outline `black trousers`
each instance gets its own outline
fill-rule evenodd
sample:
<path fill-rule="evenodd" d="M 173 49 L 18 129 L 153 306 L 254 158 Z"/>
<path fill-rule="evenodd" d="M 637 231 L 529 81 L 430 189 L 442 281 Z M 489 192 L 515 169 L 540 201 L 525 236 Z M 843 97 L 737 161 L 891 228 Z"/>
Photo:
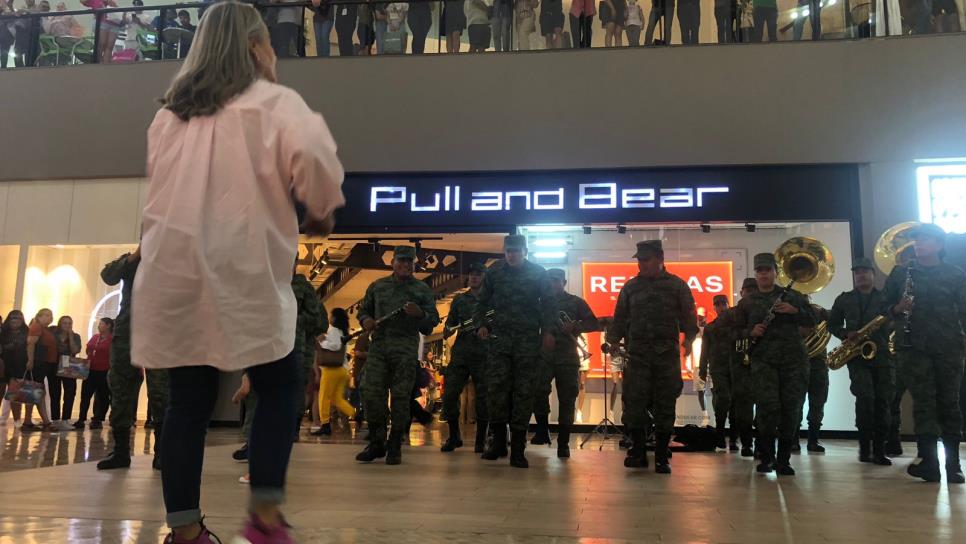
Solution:
<path fill-rule="evenodd" d="M 358 5 L 343 5 L 335 7 L 337 13 L 335 23 L 340 56 L 352 56 L 355 54 L 353 42 L 353 35 L 356 28 Z"/>
<path fill-rule="evenodd" d="M 423 54 L 425 49 L 425 42 L 432 24 L 432 17 L 428 4 L 424 3 L 411 4 L 410 11 L 408 15 L 408 25 L 412 33 L 412 54 Z"/>
<path fill-rule="evenodd" d="M 735 31 L 736 15 L 737 14 L 735 1 L 729 4 L 721 6 L 716 6 L 714 10 L 717 28 L 717 35 L 718 43 L 732 43 L 736 41 Z"/>
<path fill-rule="evenodd" d="M 769 34 L 769 41 L 773 42 L 778 40 L 777 33 L 777 19 L 778 15 L 777 8 L 773 7 L 756 7 L 754 11 L 755 29 L 756 34 L 755 41 L 759 42 L 763 41 L 764 33 L 766 26 Z"/>
<path fill-rule="evenodd" d="M 699 43 L 698 34 L 701 18 L 700 9 L 700 0 L 679 0 L 677 9 L 682 38 L 682 44 L 695 44 Z"/>
<path fill-rule="evenodd" d="M 297 44 L 300 27 L 297 23 L 279 23 L 269 29 L 272 48 L 278 58 L 288 58 L 292 56 L 293 45 L 297 52 Z"/>
<path fill-rule="evenodd" d="M 107 371 L 96 371 L 92 370 L 87 380 L 83 381 L 81 392 L 80 410 L 79 414 L 78 421 L 86 421 L 90 407 L 91 399 L 94 399 L 93 415 L 92 420 L 101 422 L 105 420 L 108 409 L 110 405 L 110 390 L 107 380 Z"/>
<path fill-rule="evenodd" d="M 585 16 L 576 17 L 570 13 L 569 19 L 571 30 L 572 48 L 590 48 L 591 46 L 593 17 Z"/>

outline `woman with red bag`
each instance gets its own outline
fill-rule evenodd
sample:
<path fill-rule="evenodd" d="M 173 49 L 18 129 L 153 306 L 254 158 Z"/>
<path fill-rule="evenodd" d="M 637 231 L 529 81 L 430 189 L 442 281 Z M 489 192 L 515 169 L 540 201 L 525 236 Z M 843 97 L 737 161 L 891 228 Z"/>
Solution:
<path fill-rule="evenodd" d="M 94 400 L 94 410 L 90 425 L 90 429 L 101 429 L 110 404 L 110 390 L 107 379 L 109 364 L 110 351 L 113 338 L 114 321 L 110 318 L 102 318 L 98 325 L 98 333 L 93 336 L 87 344 L 86 349 L 87 358 L 90 364 L 90 375 L 82 384 L 79 418 L 72 427 L 81 431 L 85 426 L 92 396 Z"/>
<path fill-rule="evenodd" d="M 44 308 L 39 311 L 29 325 L 27 341 L 27 371 L 31 373 L 35 381 L 42 383 L 47 377 L 51 389 L 56 378 L 57 358 L 57 349 L 55 337 L 48 329 L 53 320 L 52 310 Z M 25 432 L 31 432 L 39 430 L 46 432 L 59 432 L 58 428 L 51 423 L 45 403 L 41 402 L 38 408 L 43 424 L 40 428 L 32 423 L 33 404 L 27 404 L 26 413 L 21 430 Z"/>

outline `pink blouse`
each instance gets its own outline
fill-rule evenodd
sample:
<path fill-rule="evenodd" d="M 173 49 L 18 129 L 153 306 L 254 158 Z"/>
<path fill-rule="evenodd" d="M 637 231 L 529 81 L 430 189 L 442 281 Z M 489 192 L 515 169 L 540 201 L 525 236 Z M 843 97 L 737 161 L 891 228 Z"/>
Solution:
<path fill-rule="evenodd" d="M 294 200 L 304 203 L 309 214 L 322 219 L 345 203 L 341 188 L 344 170 L 336 154 L 335 143 L 322 116 L 310 110 L 297 92 L 260 79 L 214 115 L 181 121 L 168 109 L 160 109 L 149 129 L 147 169 L 149 185 L 143 216 L 142 258 L 134 284 L 132 303 L 132 362 L 146 368 L 210 365 L 230 371 L 275 361 L 291 353 L 295 342 L 296 302 L 290 283 L 299 237 Z"/>

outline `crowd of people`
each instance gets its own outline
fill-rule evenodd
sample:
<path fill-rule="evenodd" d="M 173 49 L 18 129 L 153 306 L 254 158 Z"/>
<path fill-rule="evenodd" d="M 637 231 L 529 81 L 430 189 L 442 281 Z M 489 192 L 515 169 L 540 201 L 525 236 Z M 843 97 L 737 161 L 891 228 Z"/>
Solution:
<path fill-rule="evenodd" d="M 399 2 L 368 2 L 344 4 L 328 0 L 312 0 L 310 5 L 284 0 L 270 0 L 259 8 L 269 29 L 272 47 L 279 58 L 304 57 L 310 39 L 317 57 L 331 56 L 333 42 L 340 56 L 424 53 L 434 21 L 439 30 L 440 48 L 448 53 L 592 47 L 595 26 L 604 34 L 603 47 L 658 45 L 671 43 L 698 44 L 702 15 L 702 0 L 651 0 L 649 7 L 640 0 L 572 0 L 567 10 L 561 0 L 459 0 Z M 60 60 L 40 59 L 42 63 L 63 62 L 88 62 L 93 54 L 103 63 L 185 57 L 197 28 L 188 9 L 170 9 L 162 22 L 159 14 L 149 20 L 142 11 L 100 14 L 98 43 L 65 51 Z M 823 39 L 822 11 L 832 9 L 836 2 L 801 0 L 786 13 L 789 22 L 779 27 L 780 10 L 776 0 L 713 0 L 713 14 L 717 43 L 776 41 L 790 29 L 794 40 L 802 40 L 808 22 L 812 41 Z M 32 66 L 43 56 L 44 37 L 76 39 L 75 45 L 93 39 L 93 17 L 53 15 L 39 18 L 20 17 L 0 20 L 0 68 L 6 68 L 11 58 L 15 67 Z M 961 31 L 960 10 L 955 0 L 898 3 L 903 34 L 923 34 Z M 52 12 L 50 0 L 1 0 L 0 17 Z M 846 34 L 861 38 L 876 35 L 874 13 L 846 13 Z M 115 0 L 82 0 L 80 4 L 93 10 L 121 7 Z M 161 47 L 161 30 L 176 29 Z M 143 0 L 133 0 L 131 7 L 143 7 Z M 307 20 L 311 20 L 312 38 L 308 38 Z M 61 1 L 55 10 L 66 11 L 66 5 Z M 204 8 L 196 9 L 199 20 Z M 675 11 L 678 25 L 674 34 Z"/>

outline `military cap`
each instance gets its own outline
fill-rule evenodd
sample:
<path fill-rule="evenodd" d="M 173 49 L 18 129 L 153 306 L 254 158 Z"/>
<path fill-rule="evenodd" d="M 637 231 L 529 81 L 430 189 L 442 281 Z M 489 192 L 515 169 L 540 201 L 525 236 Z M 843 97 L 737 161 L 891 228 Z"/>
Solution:
<path fill-rule="evenodd" d="M 742 285 L 742 289 L 758 289 L 756 278 L 744 278 Z"/>
<path fill-rule="evenodd" d="M 504 249 L 526 249 L 527 247 L 526 237 L 522 235 L 507 235 L 504 240 Z"/>
<path fill-rule="evenodd" d="M 556 279 L 566 281 L 566 274 L 564 270 L 556 268 L 547 270 L 548 276 L 552 279 Z"/>
<path fill-rule="evenodd" d="M 728 304 L 728 297 L 725 295 L 715 295 L 713 298 L 713 303 L 714 305 L 723 304 Z"/>
<path fill-rule="evenodd" d="M 410 246 L 397 246 L 394 248 L 393 259 L 406 259 L 415 260 L 416 256 L 416 251 L 414 247 Z"/>
<path fill-rule="evenodd" d="M 468 273 L 475 273 L 484 274 L 486 270 L 485 264 L 479 263 L 471 263 L 468 268 Z"/>
<path fill-rule="evenodd" d="M 853 271 L 860 269 L 869 269 L 874 271 L 875 267 L 871 259 L 865 257 L 861 257 L 855 260 L 854 259 L 851 269 Z"/>
<path fill-rule="evenodd" d="M 946 238 L 946 231 L 939 226 L 931 223 L 925 223 L 913 229 L 909 232 L 909 237 L 915 240 L 921 237 L 930 237 L 944 243 Z"/>
<path fill-rule="evenodd" d="M 650 254 L 659 254 L 663 253 L 663 245 L 661 240 L 645 240 L 636 243 L 637 250 L 632 258 L 640 258 L 648 256 Z"/>
<path fill-rule="evenodd" d="M 773 268 L 777 270 L 777 265 L 775 257 L 772 253 L 759 253 L 754 256 L 754 267 L 757 271 L 757 269 L 763 267 L 769 267 Z"/>

